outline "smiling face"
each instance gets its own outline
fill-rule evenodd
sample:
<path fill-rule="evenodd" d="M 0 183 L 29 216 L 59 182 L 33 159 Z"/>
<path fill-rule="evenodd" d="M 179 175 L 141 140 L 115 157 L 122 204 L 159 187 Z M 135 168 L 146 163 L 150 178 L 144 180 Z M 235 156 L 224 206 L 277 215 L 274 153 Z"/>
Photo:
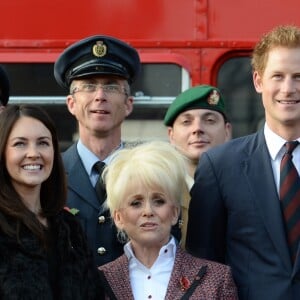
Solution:
<path fill-rule="evenodd" d="M 115 92 L 109 93 L 100 88 L 94 91 L 88 91 L 81 88 L 87 84 L 92 84 L 105 85 L 110 84 L 119 85 L 121 91 L 129 90 L 127 81 L 119 77 L 113 76 L 96 76 L 98 77 L 87 78 L 80 80 L 73 80 L 71 87 L 71 92 L 75 91 L 67 97 L 67 103 L 69 111 L 75 116 L 79 124 L 79 131 L 82 139 L 89 136 L 104 137 L 115 134 L 120 135 L 122 121 L 131 113 L 133 106 L 133 98 L 129 96 L 124 92 L 119 93 Z"/>
<path fill-rule="evenodd" d="M 139 249 L 144 247 L 159 249 L 169 241 L 171 228 L 177 221 L 179 213 L 179 208 L 175 206 L 174 202 L 168 194 L 159 187 L 150 187 L 143 184 L 139 184 L 135 180 L 126 190 L 121 208 L 116 210 L 114 214 L 114 222 L 118 228 L 125 231 L 131 240 L 132 249 Z"/>
<path fill-rule="evenodd" d="M 6 167 L 14 187 L 19 194 L 23 194 L 24 190 L 40 188 L 41 184 L 48 178 L 51 172 L 53 164 L 54 152 L 51 133 L 43 123 L 34 118 L 22 116 L 16 121 L 9 135 L 5 149 Z"/>
<path fill-rule="evenodd" d="M 229 123 L 225 123 L 222 114 L 213 110 L 203 109 L 192 109 L 183 112 L 177 116 L 173 124 L 173 127 L 168 127 L 168 133 L 171 144 L 175 145 L 177 149 L 181 151 L 185 156 L 194 161 L 198 161 L 202 153 L 215 146 L 223 143 L 227 141 L 231 138 L 231 126 Z"/>
<path fill-rule="evenodd" d="M 262 94 L 262 99 L 265 110 L 266 120 L 269 127 L 277 134 L 288 140 L 300 137 L 300 48 L 295 48 L 277 47 L 270 50 L 264 72 L 260 75 L 257 71 L 253 73 L 254 84 L 257 92 Z"/>

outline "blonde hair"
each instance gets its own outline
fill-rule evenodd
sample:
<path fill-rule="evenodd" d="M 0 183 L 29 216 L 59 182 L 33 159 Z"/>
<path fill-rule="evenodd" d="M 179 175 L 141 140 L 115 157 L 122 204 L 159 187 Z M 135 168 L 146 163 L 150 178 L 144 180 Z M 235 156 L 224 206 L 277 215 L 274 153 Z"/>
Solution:
<path fill-rule="evenodd" d="M 112 161 L 105 169 L 103 173 L 103 178 L 106 185 L 107 199 L 107 205 L 113 217 L 115 211 L 121 208 L 124 200 L 124 196 L 129 186 L 132 187 L 133 184 L 139 185 L 141 182 L 148 187 L 161 187 L 167 194 L 171 196 L 175 205 L 179 208 L 183 198 L 189 191 L 186 181 L 187 171 L 187 167 L 186 158 L 176 150 L 173 146 L 166 142 L 156 141 L 152 141 L 137 146 L 131 149 L 124 149 L 117 152 Z"/>
<path fill-rule="evenodd" d="M 269 53 L 273 48 L 280 47 L 295 48 L 300 47 L 300 28 L 292 25 L 282 25 L 276 27 L 272 30 L 264 35 L 262 37 L 255 47 L 252 56 L 251 64 L 254 72 L 255 70 L 261 75 L 263 74 L 267 63 Z"/>

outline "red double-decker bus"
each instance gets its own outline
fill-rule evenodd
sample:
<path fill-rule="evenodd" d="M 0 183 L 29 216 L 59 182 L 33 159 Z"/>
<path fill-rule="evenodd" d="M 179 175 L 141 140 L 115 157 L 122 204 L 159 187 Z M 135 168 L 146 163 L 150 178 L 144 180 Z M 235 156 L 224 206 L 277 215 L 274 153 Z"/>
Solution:
<path fill-rule="evenodd" d="M 138 49 L 143 65 L 141 76 L 132 88 L 135 99 L 134 111 L 124 124 L 123 136 L 126 140 L 161 138 L 168 138 L 162 121 L 167 108 L 177 94 L 191 86 L 199 84 L 210 84 L 218 86 L 225 96 L 228 115 L 233 125 L 233 136 L 237 137 L 255 131 L 263 117 L 263 111 L 260 99 L 253 88 L 250 61 L 250 57 L 254 44 L 262 34 L 279 24 L 287 24 L 300 25 L 297 0 L 279 1 L 241 0 L 89 0 L 84 2 L 77 0 L 54 0 L 50 1 L 30 0 L 11 0 L 0 2 L 1 19 L 0 34 L 0 63 L 5 65 L 11 79 L 12 87 L 11 103 L 28 102 L 45 106 L 57 125 L 62 146 L 67 146 L 76 136 L 76 121 L 67 111 L 65 100 L 67 92 L 61 89 L 54 80 L 53 71 L 53 63 L 61 52 L 73 42 L 91 35 L 102 34 L 114 36 L 129 43 Z"/>

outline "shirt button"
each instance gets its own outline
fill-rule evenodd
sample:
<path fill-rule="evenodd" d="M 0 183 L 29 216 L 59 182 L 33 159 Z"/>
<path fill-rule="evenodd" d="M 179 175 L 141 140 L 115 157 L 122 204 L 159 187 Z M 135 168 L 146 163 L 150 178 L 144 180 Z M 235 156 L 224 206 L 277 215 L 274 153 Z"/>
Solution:
<path fill-rule="evenodd" d="M 151 277 L 149 274 L 147 277 L 148 280 L 152 278 Z"/>
<path fill-rule="evenodd" d="M 100 224 L 105 222 L 105 217 L 103 216 L 99 216 L 98 219 L 98 221 Z"/>
<path fill-rule="evenodd" d="M 167 253 L 168 251 L 168 249 L 166 249 L 165 248 L 164 253 Z"/>
<path fill-rule="evenodd" d="M 104 247 L 100 247 L 97 249 L 97 253 L 101 255 L 104 255 L 106 253 L 106 249 Z"/>
<path fill-rule="evenodd" d="M 152 295 L 150 295 L 149 294 L 148 299 L 151 299 L 152 297 Z"/>

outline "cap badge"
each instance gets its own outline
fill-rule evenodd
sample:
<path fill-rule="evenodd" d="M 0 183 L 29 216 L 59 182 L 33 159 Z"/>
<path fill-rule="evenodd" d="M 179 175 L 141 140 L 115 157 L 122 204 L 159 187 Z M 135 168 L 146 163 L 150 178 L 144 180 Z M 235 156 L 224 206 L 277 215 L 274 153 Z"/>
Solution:
<path fill-rule="evenodd" d="M 213 105 L 217 105 L 219 101 L 220 97 L 220 95 L 218 91 L 217 90 L 213 90 L 210 94 L 208 98 L 207 99 L 208 104 Z"/>
<path fill-rule="evenodd" d="M 103 45 L 103 41 L 97 41 L 95 45 L 93 46 L 92 51 L 94 56 L 98 57 L 102 57 L 106 55 L 107 51 L 107 47 L 104 43 Z"/>

